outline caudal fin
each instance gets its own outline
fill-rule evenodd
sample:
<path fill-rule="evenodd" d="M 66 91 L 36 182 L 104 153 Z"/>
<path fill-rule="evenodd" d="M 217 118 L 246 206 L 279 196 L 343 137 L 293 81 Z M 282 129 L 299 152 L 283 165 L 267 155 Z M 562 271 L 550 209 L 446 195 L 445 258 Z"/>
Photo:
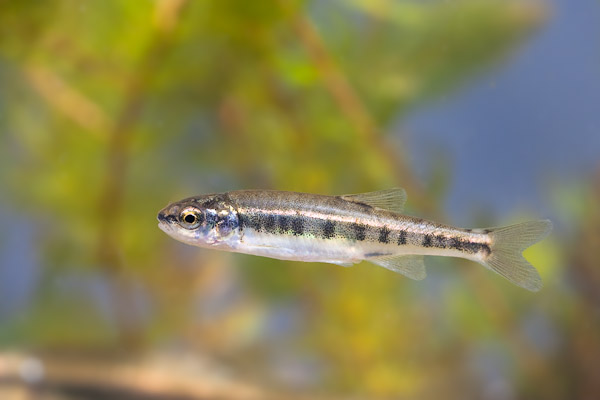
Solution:
<path fill-rule="evenodd" d="M 542 286 L 542 281 L 538 272 L 532 265 L 528 263 L 522 255 L 523 251 L 530 246 L 540 241 L 548 235 L 552 229 L 552 224 L 550 220 L 542 220 L 526 222 L 506 227 L 494 228 L 488 229 L 492 242 L 490 254 L 481 263 L 507 279 L 516 285 L 534 292 L 540 290 Z"/>

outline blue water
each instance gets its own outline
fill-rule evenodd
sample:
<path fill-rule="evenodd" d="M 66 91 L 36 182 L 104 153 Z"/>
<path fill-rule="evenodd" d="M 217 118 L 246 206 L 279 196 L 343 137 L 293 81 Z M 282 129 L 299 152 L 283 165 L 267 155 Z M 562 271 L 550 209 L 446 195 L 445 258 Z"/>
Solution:
<path fill-rule="evenodd" d="M 0 202 L 0 225 L 4 227 L 11 227 L 0 232 L 0 321 L 17 318 L 16 310 L 21 310 L 27 307 L 32 298 L 36 283 L 40 276 L 39 260 L 35 251 L 35 232 L 31 224 L 25 223 L 15 215 L 8 214 L 2 207 Z"/>
<path fill-rule="evenodd" d="M 551 13 L 549 21 L 504 62 L 470 81 L 457 92 L 425 105 L 402 121 L 395 130 L 410 151 L 412 164 L 421 178 L 427 179 L 435 157 L 442 152 L 450 161 L 452 180 L 446 206 L 450 214 L 459 223 L 469 223 L 473 215 L 472 208 L 491 209 L 499 216 L 506 216 L 516 211 L 528 211 L 543 215 L 551 213 L 551 192 L 557 183 L 584 178 L 600 166 L 600 5 L 598 1 L 584 0 L 575 4 L 566 0 L 551 2 Z"/>

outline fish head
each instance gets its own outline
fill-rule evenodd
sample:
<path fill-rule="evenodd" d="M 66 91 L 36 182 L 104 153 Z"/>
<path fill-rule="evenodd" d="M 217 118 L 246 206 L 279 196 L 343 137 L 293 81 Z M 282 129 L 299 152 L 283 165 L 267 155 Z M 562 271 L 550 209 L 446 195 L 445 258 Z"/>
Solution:
<path fill-rule="evenodd" d="M 159 228 L 175 239 L 184 243 L 201 247 L 213 247 L 217 246 L 234 247 L 239 237 L 239 221 L 237 211 L 224 195 L 212 194 L 189 198 L 170 204 L 158 213 Z"/>

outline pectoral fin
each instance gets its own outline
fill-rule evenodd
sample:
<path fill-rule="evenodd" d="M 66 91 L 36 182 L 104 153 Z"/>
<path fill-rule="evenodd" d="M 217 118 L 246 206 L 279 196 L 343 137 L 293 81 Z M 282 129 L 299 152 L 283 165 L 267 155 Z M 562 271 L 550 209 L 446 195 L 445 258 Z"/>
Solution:
<path fill-rule="evenodd" d="M 404 256 L 386 256 L 367 259 L 370 262 L 391 270 L 402 274 L 405 276 L 415 280 L 423 280 L 426 276 L 426 271 L 422 255 L 406 255 Z"/>

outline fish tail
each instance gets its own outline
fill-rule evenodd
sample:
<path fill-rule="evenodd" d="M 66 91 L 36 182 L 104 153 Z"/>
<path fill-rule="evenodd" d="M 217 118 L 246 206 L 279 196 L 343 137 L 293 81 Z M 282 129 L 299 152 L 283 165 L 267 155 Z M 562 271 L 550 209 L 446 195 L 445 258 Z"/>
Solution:
<path fill-rule="evenodd" d="M 485 230 L 489 234 L 491 241 L 491 250 L 489 255 L 480 261 L 481 264 L 501 275 L 516 285 L 531 291 L 535 292 L 540 290 L 542 286 L 542 281 L 540 276 L 536 269 L 523 257 L 522 252 L 530 246 L 540 241 L 548 235 L 552 229 L 552 224 L 550 220 L 540 220 L 521 223 L 505 227 L 491 228 Z"/>

